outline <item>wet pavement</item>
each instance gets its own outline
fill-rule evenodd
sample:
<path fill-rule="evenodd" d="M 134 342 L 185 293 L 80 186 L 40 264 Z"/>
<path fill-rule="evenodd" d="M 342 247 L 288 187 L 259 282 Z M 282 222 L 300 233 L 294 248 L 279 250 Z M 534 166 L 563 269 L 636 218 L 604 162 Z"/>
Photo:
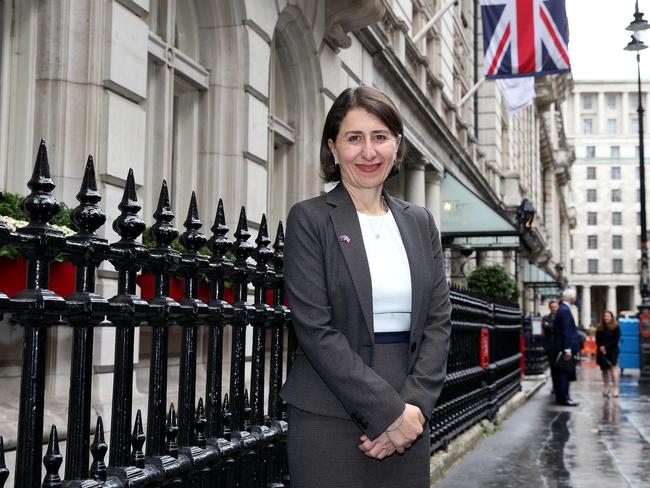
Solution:
<path fill-rule="evenodd" d="M 586 488 L 650 487 L 650 387 L 639 388 L 637 375 L 626 372 L 621 379 L 621 397 L 603 398 L 600 371 L 592 360 L 582 362 L 579 372 L 579 381 L 571 384 L 571 397 L 581 404 L 577 407 L 561 407 L 554 404 L 550 381 L 502 424 L 497 432 L 485 439 L 448 472 L 446 477 L 433 485 L 437 488 L 509 487 Z"/>

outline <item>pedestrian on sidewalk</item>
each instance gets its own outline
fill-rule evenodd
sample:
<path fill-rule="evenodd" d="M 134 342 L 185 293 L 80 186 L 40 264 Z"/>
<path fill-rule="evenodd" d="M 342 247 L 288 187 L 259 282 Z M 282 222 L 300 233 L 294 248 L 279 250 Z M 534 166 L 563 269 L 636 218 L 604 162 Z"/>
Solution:
<path fill-rule="evenodd" d="M 288 216 L 285 249 L 285 282 L 295 333 L 300 343 L 281 395 L 288 404 L 288 461 L 292 488 L 428 488 L 430 484 L 430 440 L 426 426 L 444 382 L 449 347 L 451 307 L 438 228 L 426 208 L 392 197 L 384 188 L 385 181 L 400 170 L 406 150 L 402 118 L 393 102 L 383 92 L 368 86 L 345 90 L 334 102 L 325 120 L 320 151 L 323 180 L 338 183 L 328 194 L 294 204 Z"/>
<path fill-rule="evenodd" d="M 570 396 L 569 391 L 570 382 L 575 379 L 576 356 L 579 350 L 579 343 L 576 325 L 570 307 L 576 301 L 576 293 L 574 289 L 568 288 L 562 291 L 562 299 L 560 303 L 553 323 L 554 343 L 554 362 L 551 373 L 554 377 L 556 403 L 565 406 L 578 406 L 578 402 L 574 401 Z"/>
<path fill-rule="evenodd" d="M 550 300 L 548 304 L 550 313 L 542 318 L 542 331 L 544 339 L 544 347 L 548 362 L 548 366 L 552 368 L 555 360 L 554 352 L 554 345 L 553 324 L 559 305 L 556 300 Z M 552 392 L 554 395 L 556 387 L 554 375 L 551 375 L 553 389 Z"/>
<path fill-rule="evenodd" d="M 603 396 L 611 396 L 619 397 L 619 388 L 620 370 L 618 366 L 620 331 L 619 325 L 612 311 L 607 310 L 603 312 L 600 323 L 597 328 L 596 337 L 597 352 L 596 361 L 601 370 L 604 384 L 603 389 Z"/>

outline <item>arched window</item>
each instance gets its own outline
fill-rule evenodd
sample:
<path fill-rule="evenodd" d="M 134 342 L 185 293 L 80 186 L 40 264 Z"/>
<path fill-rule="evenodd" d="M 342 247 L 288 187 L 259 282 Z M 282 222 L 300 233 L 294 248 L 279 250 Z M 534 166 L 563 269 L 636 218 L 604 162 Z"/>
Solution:
<path fill-rule="evenodd" d="M 149 220 L 156 204 L 157 192 L 162 178 L 167 178 L 170 187 L 172 204 L 179 223 L 186 213 L 191 191 L 197 187 L 199 102 L 201 91 L 208 89 L 208 71 L 198 62 L 199 54 L 198 28 L 195 9 L 192 0 L 152 0 L 149 21 L 149 56 L 147 108 L 146 184 L 150 189 L 143 213 Z"/>

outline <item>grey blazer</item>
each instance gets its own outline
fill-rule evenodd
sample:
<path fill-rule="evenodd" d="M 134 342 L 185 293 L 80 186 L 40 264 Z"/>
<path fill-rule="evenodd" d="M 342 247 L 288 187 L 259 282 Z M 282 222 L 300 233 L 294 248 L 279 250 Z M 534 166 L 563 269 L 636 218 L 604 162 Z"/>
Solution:
<path fill-rule="evenodd" d="M 371 440 L 380 435 L 402 413 L 405 402 L 418 406 L 426 417 L 430 416 L 441 390 L 445 376 L 449 345 L 451 304 L 443 267 L 443 257 L 438 232 L 431 215 L 426 209 L 392 197 L 384 191 L 384 196 L 399 228 L 409 261 L 412 283 L 412 301 L 408 376 L 401 391 L 396 391 L 382 378 L 373 371 L 374 339 L 371 278 L 356 209 L 344 185 L 340 183 L 330 193 L 293 205 L 287 220 L 285 251 L 285 283 L 294 329 L 299 342 L 296 358 L 281 393 L 282 398 L 295 407 L 317 414 L 353 420 Z"/>

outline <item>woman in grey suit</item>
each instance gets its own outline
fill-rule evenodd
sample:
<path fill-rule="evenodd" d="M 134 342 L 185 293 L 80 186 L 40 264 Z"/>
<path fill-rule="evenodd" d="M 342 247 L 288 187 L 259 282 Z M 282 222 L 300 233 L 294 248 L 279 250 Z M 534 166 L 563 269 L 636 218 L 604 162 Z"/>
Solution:
<path fill-rule="evenodd" d="M 285 281 L 295 332 L 299 342 L 296 358 L 281 394 L 289 406 L 288 454 L 292 488 L 424 488 L 429 486 L 429 437 L 425 426 L 441 390 L 446 371 L 450 326 L 450 304 L 438 231 L 428 210 L 390 196 L 383 187 L 386 179 L 399 171 L 405 152 L 402 118 L 392 101 L 379 90 L 369 87 L 345 90 L 334 103 L 326 118 L 321 144 L 321 168 L 325 181 L 340 183 L 328 194 L 295 204 L 288 215 L 285 252 Z"/>

